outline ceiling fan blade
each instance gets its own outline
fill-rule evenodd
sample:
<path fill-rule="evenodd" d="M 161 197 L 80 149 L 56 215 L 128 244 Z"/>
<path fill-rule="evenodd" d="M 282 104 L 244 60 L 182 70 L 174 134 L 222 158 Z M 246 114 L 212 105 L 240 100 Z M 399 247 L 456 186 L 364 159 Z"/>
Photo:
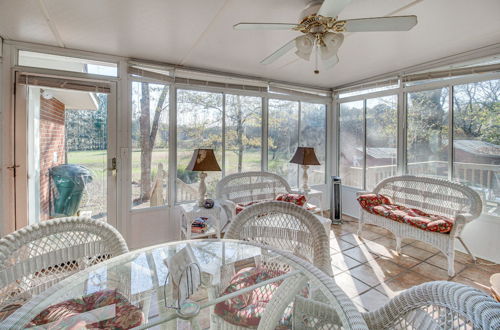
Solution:
<path fill-rule="evenodd" d="M 287 23 L 238 23 L 233 26 L 233 29 L 238 30 L 290 30 L 297 26 L 297 24 Z"/>
<path fill-rule="evenodd" d="M 295 39 L 293 39 L 287 43 L 270 55 L 261 61 L 260 63 L 265 65 L 273 63 L 275 61 L 282 56 L 283 56 L 291 50 L 295 48 Z"/>
<path fill-rule="evenodd" d="M 413 15 L 409 16 L 403 16 L 381 17 L 358 19 L 354 19 L 346 20 L 346 23 L 344 27 L 346 32 L 363 32 L 386 31 L 407 31 L 414 27 L 417 23 L 417 17 Z"/>
<path fill-rule="evenodd" d="M 349 4 L 351 0 L 324 0 L 324 1 L 317 13 L 317 15 L 319 15 L 327 17 L 337 17 L 340 12 Z"/>

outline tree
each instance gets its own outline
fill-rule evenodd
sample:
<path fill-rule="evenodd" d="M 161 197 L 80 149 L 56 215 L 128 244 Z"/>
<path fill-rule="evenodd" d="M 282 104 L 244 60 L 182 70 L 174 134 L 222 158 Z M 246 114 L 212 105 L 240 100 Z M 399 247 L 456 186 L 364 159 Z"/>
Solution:
<path fill-rule="evenodd" d="M 241 173 L 243 165 L 243 156 L 245 149 L 255 147 L 261 147 L 261 138 L 250 132 L 250 127 L 255 127 L 260 130 L 261 106 L 261 98 L 247 97 L 239 95 L 229 95 L 225 98 L 227 103 L 226 110 L 226 134 L 225 145 L 226 151 L 233 151 L 237 156 L 237 171 Z"/>
<path fill-rule="evenodd" d="M 139 199 L 140 202 L 144 202 L 150 200 L 151 188 L 151 170 L 152 154 L 158 130 L 160 118 L 168 103 L 166 101 L 168 93 L 168 86 L 162 86 L 158 100 L 155 107 L 153 118 L 151 118 L 151 104 L 150 89 L 152 88 L 148 82 L 141 82 L 140 114 L 139 122 L 140 130 L 141 164 L 140 194 Z"/>

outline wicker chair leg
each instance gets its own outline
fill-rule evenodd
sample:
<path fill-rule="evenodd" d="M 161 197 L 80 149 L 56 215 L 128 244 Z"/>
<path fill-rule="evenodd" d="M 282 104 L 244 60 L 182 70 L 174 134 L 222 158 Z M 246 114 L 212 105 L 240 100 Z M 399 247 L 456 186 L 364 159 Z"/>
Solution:
<path fill-rule="evenodd" d="M 396 240 L 396 252 L 399 254 L 401 254 L 401 241 L 402 241 L 401 237 L 396 236 L 395 238 Z"/>
<path fill-rule="evenodd" d="M 450 244 L 450 247 L 447 255 L 448 267 L 448 274 L 451 278 L 452 277 L 455 275 L 454 262 L 455 253 L 453 244 Z"/>
<path fill-rule="evenodd" d="M 362 236 L 361 235 L 363 224 L 364 219 L 363 218 L 363 213 L 361 213 L 358 223 L 358 227 L 357 234 L 358 236 Z"/>
<path fill-rule="evenodd" d="M 477 259 L 472 253 L 468 247 L 460 236 L 455 237 L 457 238 L 464 247 L 467 252 L 471 257 L 475 264 L 476 262 L 477 264 Z"/>

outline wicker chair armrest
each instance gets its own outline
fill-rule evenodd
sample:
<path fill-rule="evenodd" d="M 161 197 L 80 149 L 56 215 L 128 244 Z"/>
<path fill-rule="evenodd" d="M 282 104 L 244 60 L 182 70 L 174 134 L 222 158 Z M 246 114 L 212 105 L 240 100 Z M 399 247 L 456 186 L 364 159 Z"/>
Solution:
<path fill-rule="evenodd" d="M 469 213 L 460 213 L 462 214 L 458 214 L 455 218 L 455 221 L 458 222 L 465 224 L 470 222 L 477 218 L 477 217 Z"/>
<path fill-rule="evenodd" d="M 415 286 L 403 292 L 399 295 L 392 299 L 385 305 L 374 311 L 362 314 L 369 327 L 374 329 L 383 328 L 391 328 L 395 327 L 408 317 L 412 317 L 414 311 L 419 310 L 421 314 L 422 307 L 427 307 L 431 308 L 426 315 L 422 315 L 420 319 L 421 326 L 431 319 L 435 322 L 451 322 L 447 318 L 459 317 L 468 319 L 472 323 L 473 328 L 490 329 L 494 328 L 500 324 L 500 304 L 494 301 L 491 297 L 480 291 L 468 286 L 456 283 L 444 281 L 434 281 Z M 441 317 L 440 313 L 448 313 L 446 318 Z M 413 324 L 415 328 L 419 328 L 419 324 Z M 448 311 L 444 312 L 443 308 Z M 433 315 L 433 311 L 437 313 Z"/>
<path fill-rule="evenodd" d="M 292 189 L 291 188 L 290 193 L 295 194 L 300 194 L 303 193 L 299 190 L 296 190 Z"/>
<path fill-rule="evenodd" d="M 230 222 L 236 215 L 236 203 L 230 200 L 219 200 L 219 203 L 222 208 L 226 213 Z"/>

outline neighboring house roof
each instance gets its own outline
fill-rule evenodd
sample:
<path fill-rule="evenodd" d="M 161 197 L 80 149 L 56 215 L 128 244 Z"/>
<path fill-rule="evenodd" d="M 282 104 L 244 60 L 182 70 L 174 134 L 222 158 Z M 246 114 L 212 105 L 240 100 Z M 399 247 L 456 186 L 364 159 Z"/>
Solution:
<path fill-rule="evenodd" d="M 396 158 L 397 154 L 397 149 L 395 148 L 382 148 L 368 147 L 366 151 L 368 156 L 369 156 L 376 159 L 387 159 Z M 357 151 L 363 152 L 363 148 L 356 148 Z"/>
<path fill-rule="evenodd" d="M 500 145 L 493 144 L 488 142 L 476 140 L 454 140 L 454 148 L 475 155 L 485 157 L 500 158 Z"/>

